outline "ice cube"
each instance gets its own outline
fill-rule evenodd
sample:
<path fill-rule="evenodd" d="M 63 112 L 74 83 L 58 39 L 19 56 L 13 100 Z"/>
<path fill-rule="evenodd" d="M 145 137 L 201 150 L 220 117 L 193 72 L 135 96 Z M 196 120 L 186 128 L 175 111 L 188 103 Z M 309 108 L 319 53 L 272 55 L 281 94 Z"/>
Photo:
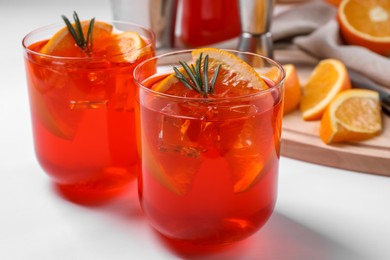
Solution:
<path fill-rule="evenodd" d="M 172 152 L 179 153 L 186 156 L 196 158 L 200 157 L 201 150 L 198 143 L 196 139 L 191 136 L 191 132 L 188 130 L 196 131 L 196 126 L 195 121 L 185 116 L 180 115 L 180 109 L 176 103 L 169 103 L 161 112 L 159 137 L 159 147 L 160 151 L 168 152 Z"/>

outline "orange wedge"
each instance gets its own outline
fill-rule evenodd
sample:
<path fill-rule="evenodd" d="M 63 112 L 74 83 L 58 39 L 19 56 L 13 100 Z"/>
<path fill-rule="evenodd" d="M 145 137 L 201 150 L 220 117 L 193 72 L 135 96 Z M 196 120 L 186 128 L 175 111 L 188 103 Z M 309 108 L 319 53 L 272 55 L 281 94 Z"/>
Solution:
<path fill-rule="evenodd" d="M 365 1 L 359 0 L 343 0 L 340 4 L 338 10 L 338 19 L 342 36 L 347 43 L 365 47 L 377 53 L 384 55 L 390 55 L 390 1 L 376 0 Z"/>
<path fill-rule="evenodd" d="M 348 73 L 345 66 L 341 61 L 334 59 L 327 59 L 321 61 L 314 69 L 303 89 L 303 95 L 301 99 L 300 106 L 304 120 L 320 120 L 326 108 L 334 97 L 341 91 L 352 88 Z"/>
<path fill-rule="evenodd" d="M 44 46 L 41 51 L 41 53 L 49 55 L 67 57 L 84 57 L 86 54 L 76 45 L 75 41 L 72 36 L 69 32 L 67 27 L 65 26 L 52 36 L 48 42 Z M 111 35 L 113 27 L 109 24 L 99 21 L 95 21 L 94 26 L 92 40 L 94 46 L 96 47 L 104 45 L 107 40 Z M 89 26 L 89 21 L 82 21 L 81 24 L 85 36 Z"/>
<path fill-rule="evenodd" d="M 378 93 L 370 90 L 356 89 L 351 89 L 339 93 L 332 101 L 326 111 L 321 121 L 320 134 L 321 139 L 327 144 L 344 141 L 359 141 L 371 138 L 379 134 L 382 130 L 381 115 L 381 110 Z"/>
<path fill-rule="evenodd" d="M 209 54 L 209 66 L 210 78 L 211 78 L 215 70 L 220 63 L 221 65 L 216 84 L 215 91 L 217 93 L 223 92 L 227 88 L 234 88 L 243 92 L 258 92 L 259 90 L 268 89 L 268 87 L 264 81 L 256 71 L 252 67 L 232 53 L 215 48 L 201 48 L 192 51 L 193 60 L 197 60 L 202 52 L 204 57 Z M 180 96 L 183 95 L 185 86 L 176 78 L 174 72 L 166 78 L 156 86 L 152 90 Z M 179 70 L 184 71 L 181 67 Z"/>
<path fill-rule="evenodd" d="M 299 106 L 301 98 L 302 93 L 301 86 L 296 68 L 293 64 L 282 65 L 286 73 L 284 85 L 285 89 L 284 98 L 284 108 L 283 113 L 284 115 L 289 113 L 293 111 Z"/>

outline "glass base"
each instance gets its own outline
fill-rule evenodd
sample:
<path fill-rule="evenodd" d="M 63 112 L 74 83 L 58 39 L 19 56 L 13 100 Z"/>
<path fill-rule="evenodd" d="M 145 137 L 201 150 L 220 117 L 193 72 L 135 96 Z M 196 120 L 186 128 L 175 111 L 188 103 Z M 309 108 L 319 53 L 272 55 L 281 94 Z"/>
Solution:
<path fill-rule="evenodd" d="M 106 181 L 108 180 L 73 184 L 69 185 L 67 184 L 63 184 L 55 183 L 55 187 L 59 194 L 66 199 L 75 203 L 80 204 L 101 204 L 109 201 L 129 191 L 134 180 L 134 178 L 129 178 L 125 180 L 114 180 Z"/>

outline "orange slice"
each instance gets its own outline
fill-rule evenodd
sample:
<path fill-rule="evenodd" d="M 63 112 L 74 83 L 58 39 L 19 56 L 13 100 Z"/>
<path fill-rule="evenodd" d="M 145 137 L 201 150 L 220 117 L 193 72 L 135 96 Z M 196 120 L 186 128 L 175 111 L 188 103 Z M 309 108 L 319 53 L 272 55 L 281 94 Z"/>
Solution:
<path fill-rule="evenodd" d="M 282 65 L 286 73 L 284 85 L 285 89 L 284 98 L 284 108 L 283 113 L 284 115 L 289 113 L 295 110 L 299 105 L 301 98 L 302 93 L 301 86 L 296 68 L 293 64 Z"/>
<path fill-rule="evenodd" d="M 347 43 L 365 47 L 377 53 L 384 55 L 390 55 L 390 1 L 376 0 L 365 1 L 359 0 L 343 0 L 340 4 L 338 10 L 338 19 L 342 36 Z"/>
<path fill-rule="evenodd" d="M 150 144 L 145 143 L 141 148 L 142 152 L 142 158 L 144 167 L 143 170 L 144 172 L 143 177 L 145 178 L 149 174 L 153 176 L 161 184 L 169 190 L 177 195 L 182 196 L 186 194 L 191 188 L 194 177 L 197 172 L 201 162 L 195 162 L 199 159 L 181 157 L 183 159 L 179 160 L 177 156 L 181 155 L 172 156 L 172 154 L 161 154 L 161 152 L 157 151 L 154 152 L 149 145 Z"/>
<path fill-rule="evenodd" d="M 215 92 L 222 92 L 227 88 L 233 88 L 245 90 L 251 92 L 258 92 L 259 90 L 268 89 L 267 85 L 257 72 L 248 64 L 233 54 L 226 51 L 215 48 L 202 48 L 193 50 L 192 55 L 194 60 L 198 59 L 201 53 L 203 53 L 203 58 L 207 55 L 209 55 L 209 65 L 210 79 L 218 65 L 221 64 L 221 66 L 215 87 Z M 153 87 L 153 90 L 180 96 L 184 93 L 183 89 L 185 88 L 176 77 L 174 73 L 171 74 L 157 85 Z M 183 67 L 178 69 L 183 73 Z"/>
<path fill-rule="evenodd" d="M 273 137 L 264 138 L 263 130 L 258 128 L 259 126 L 253 120 L 248 120 L 243 125 L 240 132 L 234 137 L 232 135 L 233 142 L 233 146 L 228 149 L 225 157 L 229 165 L 232 172 L 233 187 L 233 191 L 237 193 L 247 191 L 260 180 L 262 176 L 268 172 L 273 163 L 277 160 L 275 151 L 273 150 L 275 146 Z M 233 130 L 225 130 L 233 135 Z"/>
<path fill-rule="evenodd" d="M 86 54 L 76 45 L 75 41 L 72 36 L 69 32 L 68 28 L 65 26 L 52 36 L 48 42 L 44 46 L 41 51 L 41 53 L 49 55 L 65 57 L 85 57 Z M 99 21 L 95 21 L 92 36 L 92 40 L 94 47 L 98 47 L 104 45 L 106 41 L 111 35 L 113 29 L 112 25 Z M 89 21 L 82 21 L 81 23 L 84 34 L 86 36 L 89 25 Z"/>
<path fill-rule="evenodd" d="M 304 120 L 319 120 L 322 116 L 326 108 L 334 97 L 343 90 L 351 88 L 351 84 L 348 73 L 344 64 L 340 61 L 333 59 L 327 59 L 321 61 L 314 69 L 303 89 L 303 95 L 301 99 L 300 106 Z"/>
<path fill-rule="evenodd" d="M 107 56 L 118 55 L 111 60 L 119 62 L 127 61 L 126 62 L 134 63 L 141 55 L 146 50 L 142 50 L 146 45 L 145 40 L 136 32 L 131 31 L 127 31 L 113 36 L 107 48 Z"/>
<path fill-rule="evenodd" d="M 180 91 L 182 91 L 184 86 L 183 87 L 179 80 L 179 79 L 175 77 L 175 73 L 171 73 L 173 74 L 170 74 L 162 80 L 157 84 L 152 87 L 152 90 L 159 92 L 166 93 L 173 91 L 178 94 L 175 95 L 181 96 Z M 185 71 L 183 67 L 178 68 L 178 69 L 182 74 Z"/>
<path fill-rule="evenodd" d="M 40 92 L 37 88 L 31 87 L 29 93 L 32 104 L 35 119 L 39 120 L 42 125 L 49 131 L 54 135 L 62 139 L 68 140 L 72 140 L 76 134 L 80 120 L 82 116 L 82 111 L 72 111 L 69 107 L 68 101 L 61 98 L 50 97 L 51 95 Z"/>
<path fill-rule="evenodd" d="M 233 178 L 234 184 L 233 188 L 234 192 L 244 192 L 250 188 L 259 178 L 263 174 L 259 174 L 262 172 L 264 165 L 261 155 L 257 154 L 252 155 L 248 154 L 249 155 L 237 156 L 233 157 L 235 158 L 230 158 L 229 163 L 230 161 L 233 172 Z"/>
<path fill-rule="evenodd" d="M 192 51 L 192 55 L 195 61 L 199 57 L 202 52 L 204 57 L 209 54 L 209 68 L 216 68 L 220 63 L 221 65 L 220 73 L 223 75 L 222 80 L 224 84 L 239 87 L 251 88 L 255 89 L 260 90 L 268 89 L 268 86 L 256 71 L 255 69 L 235 55 L 229 52 L 220 49 L 214 48 L 200 48 Z"/>
<path fill-rule="evenodd" d="M 359 141 L 371 138 L 379 134 L 382 130 L 381 115 L 381 110 L 378 93 L 370 90 L 356 89 L 352 89 L 341 92 L 337 95 L 327 109 L 321 121 L 320 134 L 321 139 L 327 144 L 344 141 Z"/>

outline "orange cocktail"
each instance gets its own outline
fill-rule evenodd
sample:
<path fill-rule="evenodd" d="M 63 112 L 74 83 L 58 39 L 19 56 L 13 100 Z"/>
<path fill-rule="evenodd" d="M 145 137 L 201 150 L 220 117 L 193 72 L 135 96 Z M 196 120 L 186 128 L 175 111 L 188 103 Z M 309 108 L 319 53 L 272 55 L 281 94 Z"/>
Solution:
<path fill-rule="evenodd" d="M 134 81 L 132 73 L 136 65 L 148 58 L 154 56 L 154 34 L 147 29 L 133 24 L 116 22 L 110 23 L 94 21 L 91 49 L 87 51 L 77 46 L 64 24 L 47 27 L 35 31 L 26 36 L 22 42 L 25 49 L 25 60 L 36 156 L 41 166 L 54 181 L 65 195 L 71 199 L 82 202 L 92 202 L 105 200 L 123 191 L 135 176 L 137 159 L 134 118 Z M 89 22 L 81 22 L 85 35 Z"/>
<path fill-rule="evenodd" d="M 164 235 L 174 239 L 203 244 L 227 243 L 245 238 L 257 231 L 267 220 L 273 211 L 276 199 L 282 113 L 283 86 L 284 72 L 280 65 L 269 59 L 255 54 L 222 51 L 217 49 L 207 48 L 198 50 L 179 52 L 160 56 L 142 63 L 135 69 L 135 78 L 140 86 L 136 94 L 139 149 L 141 160 L 141 174 L 139 178 L 139 194 L 142 207 L 152 226 Z M 209 82 L 202 87 L 211 91 L 196 91 L 194 86 L 185 86 L 179 77 L 184 77 L 190 85 L 196 80 Z M 195 78 L 188 76 L 179 61 L 185 61 L 194 72 Z M 194 61 L 196 57 L 201 58 L 200 53 L 209 60 Z M 173 65 L 177 73 L 172 72 Z M 209 74 L 203 73 L 208 68 Z"/>

